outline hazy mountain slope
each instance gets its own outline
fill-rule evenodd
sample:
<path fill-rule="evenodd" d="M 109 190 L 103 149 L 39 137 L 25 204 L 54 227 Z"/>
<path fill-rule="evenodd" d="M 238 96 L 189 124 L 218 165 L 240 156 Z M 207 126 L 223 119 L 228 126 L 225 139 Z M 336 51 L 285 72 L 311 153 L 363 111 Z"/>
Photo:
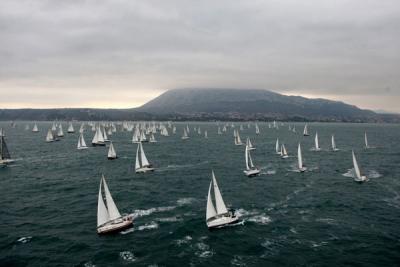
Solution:
<path fill-rule="evenodd" d="M 239 113 L 245 116 L 258 114 L 259 116 L 285 118 L 303 118 L 313 120 L 355 120 L 360 119 L 364 120 L 376 118 L 378 115 L 372 111 L 359 109 L 355 106 L 350 105 L 340 102 L 321 99 L 309 99 L 297 96 L 286 96 L 265 90 L 237 89 L 179 89 L 168 91 L 137 109 L 144 112 L 159 114 L 178 114 L 209 113 Z"/>

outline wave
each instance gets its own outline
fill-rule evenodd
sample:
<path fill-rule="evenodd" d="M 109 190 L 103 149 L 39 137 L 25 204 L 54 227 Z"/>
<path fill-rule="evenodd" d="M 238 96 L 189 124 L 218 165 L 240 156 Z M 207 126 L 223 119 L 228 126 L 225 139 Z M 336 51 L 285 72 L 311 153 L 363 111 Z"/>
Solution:
<path fill-rule="evenodd" d="M 181 198 L 177 200 L 177 204 L 180 206 L 181 206 L 193 203 L 193 202 L 197 200 L 194 198 L 189 197 L 187 198 Z"/>
<path fill-rule="evenodd" d="M 237 266 L 246 266 L 246 264 L 243 259 L 243 257 L 238 255 L 234 255 L 234 256 L 230 263 L 232 264 L 230 265 Z"/>
<path fill-rule="evenodd" d="M 195 255 L 201 258 L 209 258 L 213 256 L 214 254 L 215 253 L 211 250 L 210 249 L 209 245 L 208 245 L 203 242 L 200 242 L 195 244 L 195 248 L 197 248 L 197 252 L 196 250 Z"/>
<path fill-rule="evenodd" d="M 177 222 L 182 221 L 182 218 L 179 218 L 175 216 L 172 217 L 160 218 L 155 219 L 159 222 Z"/>
<path fill-rule="evenodd" d="M 134 253 L 130 251 L 123 251 L 119 253 L 120 257 L 125 261 L 130 262 L 134 262 L 138 259 L 134 256 Z"/>
<path fill-rule="evenodd" d="M 82 266 L 87 267 L 96 267 L 96 265 L 95 265 L 91 262 L 90 261 L 83 264 L 85 265 Z"/>
<path fill-rule="evenodd" d="M 369 179 L 373 179 L 382 177 L 382 176 L 378 171 L 374 170 L 366 170 L 365 174 Z M 350 168 L 352 169 L 348 169 L 347 172 L 342 174 L 342 176 L 351 178 L 355 178 L 356 177 L 355 175 L 354 168 Z"/>
<path fill-rule="evenodd" d="M 194 167 L 204 165 L 209 163 L 209 161 L 204 161 L 194 164 L 182 164 L 184 165 L 173 164 L 169 165 L 166 167 L 159 168 L 155 171 L 162 171 L 171 170 L 181 169 L 185 168 L 185 169 Z"/>
<path fill-rule="evenodd" d="M 331 225 L 336 225 L 338 224 L 336 220 L 331 218 L 318 218 L 314 221 L 319 222 L 325 223 Z"/>
<path fill-rule="evenodd" d="M 175 243 L 179 246 L 186 244 L 190 242 L 191 242 L 192 238 L 192 237 L 188 235 L 186 236 L 182 239 L 175 240 Z"/>
<path fill-rule="evenodd" d="M 147 230 L 158 229 L 159 227 L 158 223 L 157 223 L 153 221 L 149 223 L 144 225 L 139 226 L 134 230 L 140 231 Z"/>
<path fill-rule="evenodd" d="M 24 244 L 30 242 L 30 241 L 32 238 L 32 236 L 25 236 L 27 237 L 22 237 L 17 240 L 16 242 L 22 243 Z"/>
<path fill-rule="evenodd" d="M 260 212 L 255 210 L 251 211 L 248 211 L 243 209 L 239 209 L 234 212 L 238 215 L 238 217 L 242 219 L 242 221 L 232 225 L 243 225 L 246 221 L 255 223 L 260 225 L 264 225 L 268 224 L 272 221 L 270 217 L 264 213 L 260 213 Z"/>
<path fill-rule="evenodd" d="M 170 211 L 176 208 L 175 206 L 168 206 L 164 207 L 160 207 L 152 208 L 145 210 L 136 210 L 132 213 L 129 215 L 134 219 L 138 218 L 139 217 L 148 216 L 152 214 L 152 213 L 159 212 L 163 212 Z"/>

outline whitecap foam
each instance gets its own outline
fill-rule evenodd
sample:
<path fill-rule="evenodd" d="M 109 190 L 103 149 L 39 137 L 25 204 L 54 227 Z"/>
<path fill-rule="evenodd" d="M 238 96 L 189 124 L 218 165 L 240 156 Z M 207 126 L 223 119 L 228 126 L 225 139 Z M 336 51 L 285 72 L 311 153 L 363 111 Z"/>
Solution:
<path fill-rule="evenodd" d="M 131 214 L 130 215 L 133 219 L 144 216 L 148 216 L 152 214 L 152 213 L 159 212 L 163 212 L 172 210 L 176 208 L 175 206 L 168 206 L 166 207 L 162 207 L 152 208 L 145 210 L 136 210 Z"/>
<path fill-rule="evenodd" d="M 175 243 L 179 246 L 184 245 L 182 244 L 186 244 L 190 242 L 191 242 L 192 238 L 192 237 L 188 235 L 186 236 L 182 239 L 175 240 Z"/>
<path fill-rule="evenodd" d="M 196 242 L 195 247 L 199 250 L 195 252 L 195 255 L 201 258 L 209 258 L 213 256 L 214 254 L 214 252 L 210 250 L 208 245 L 202 242 L 198 242 L 200 243 L 197 243 Z"/>
<path fill-rule="evenodd" d="M 320 222 L 332 225 L 336 225 L 337 223 L 337 221 L 331 218 L 318 218 L 314 221 L 319 222 Z"/>
<path fill-rule="evenodd" d="M 234 255 L 234 256 L 230 263 L 232 264 L 230 265 L 239 266 L 246 266 L 246 264 L 243 260 L 243 257 L 238 255 Z"/>
<path fill-rule="evenodd" d="M 136 261 L 136 257 L 134 256 L 133 252 L 129 251 L 123 251 L 119 253 L 120 257 L 125 261 L 130 262 L 134 262 Z"/>
<path fill-rule="evenodd" d="M 266 225 L 270 223 L 272 221 L 270 217 L 264 214 L 260 214 L 262 215 L 257 215 L 252 217 L 246 220 L 248 220 L 248 221 L 256 223 L 262 225 Z"/>
<path fill-rule="evenodd" d="M 177 200 L 177 204 L 180 206 L 181 206 L 193 203 L 196 199 L 194 198 L 189 197 L 187 198 L 181 198 Z"/>
<path fill-rule="evenodd" d="M 91 262 L 86 262 L 85 264 L 84 262 L 84 267 L 96 267 L 96 265 L 95 265 Z"/>
<path fill-rule="evenodd" d="M 22 237 L 17 240 L 17 242 L 24 243 L 22 244 L 29 242 L 30 242 L 30 241 L 32 238 L 32 236 L 28 236 L 26 237 Z"/>
<path fill-rule="evenodd" d="M 182 219 L 175 216 L 171 217 L 159 218 L 155 219 L 160 222 L 175 222 L 182 221 Z"/>
<path fill-rule="evenodd" d="M 159 228 L 159 227 L 158 223 L 157 223 L 153 221 L 154 222 L 147 223 L 149 224 L 142 225 L 137 227 L 136 230 L 140 231 L 145 230 L 150 230 Z"/>
<path fill-rule="evenodd" d="M 254 215 L 258 214 L 258 212 L 253 210 L 254 211 L 248 211 L 244 209 L 240 208 L 240 209 L 235 210 L 235 214 L 239 217 L 242 217 Z"/>

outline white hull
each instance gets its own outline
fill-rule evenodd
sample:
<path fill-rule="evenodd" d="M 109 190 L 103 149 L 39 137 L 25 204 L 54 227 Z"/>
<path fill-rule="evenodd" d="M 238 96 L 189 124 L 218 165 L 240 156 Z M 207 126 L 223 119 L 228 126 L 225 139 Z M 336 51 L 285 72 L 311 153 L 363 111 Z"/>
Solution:
<path fill-rule="evenodd" d="M 2 159 L 4 160 L 0 160 L 0 166 L 3 165 L 11 164 L 12 163 L 16 161 L 12 159 Z"/>
<path fill-rule="evenodd" d="M 256 176 L 260 173 L 260 170 L 258 169 L 252 169 L 250 170 L 246 170 L 245 169 L 244 174 L 249 177 Z"/>
<path fill-rule="evenodd" d="M 81 150 L 88 149 L 88 147 L 79 147 L 76 149 Z"/>
<path fill-rule="evenodd" d="M 288 155 L 284 155 L 280 157 L 283 159 L 289 158 L 289 156 Z"/>
<path fill-rule="evenodd" d="M 238 217 L 234 215 L 235 216 L 224 216 L 216 218 L 212 219 L 214 218 L 208 219 L 210 220 L 206 222 L 209 229 L 213 228 L 217 228 L 237 222 L 239 219 Z"/>
<path fill-rule="evenodd" d="M 365 176 L 361 176 L 360 178 L 355 178 L 354 181 L 358 183 L 368 182 L 366 181 L 370 180 Z"/>
<path fill-rule="evenodd" d="M 97 228 L 97 233 L 100 234 L 106 234 L 118 232 L 132 226 L 133 222 L 132 218 L 128 216 L 124 216 L 126 217 L 119 218 L 113 221 L 108 222 L 105 224 L 98 227 Z"/>
<path fill-rule="evenodd" d="M 154 171 L 154 168 L 150 167 L 144 167 L 136 169 L 135 168 L 135 172 L 138 173 L 144 173 Z"/>
<path fill-rule="evenodd" d="M 181 137 L 182 141 L 183 140 L 189 139 L 189 137 Z"/>

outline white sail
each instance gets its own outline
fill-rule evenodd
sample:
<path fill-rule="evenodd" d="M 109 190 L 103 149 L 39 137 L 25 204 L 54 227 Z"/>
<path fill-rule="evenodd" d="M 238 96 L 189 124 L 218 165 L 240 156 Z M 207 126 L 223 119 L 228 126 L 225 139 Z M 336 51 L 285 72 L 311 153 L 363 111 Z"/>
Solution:
<path fill-rule="evenodd" d="M 109 190 L 105 179 L 103 175 L 103 183 L 105 194 L 107 206 L 108 210 L 109 220 L 114 220 L 121 217 L 121 216 L 116 205 L 115 204 L 113 199 Z"/>
<path fill-rule="evenodd" d="M 46 136 L 46 142 L 50 142 L 54 141 L 53 133 L 52 133 L 51 129 L 49 129 Z"/>
<path fill-rule="evenodd" d="M 236 143 L 237 145 L 241 145 L 242 143 L 239 133 L 239 131 L 236 131 Z"/>
<path fill-rule="evenodd" d="M 80 134 L 80 139 L 81 147 L 87 147 L 86 143 L 84 139 L 83 134 Z"/>
<path fill-rule="evenodd" d="M 211 190 L 213 181 L 211 181 L 210 184 L 208 194 L 207 205 L 206 216 L 206 220 L 213 217 L 217 215 L 214 205 L 212 201 L 211 194 Z"/>
<path fill-rule="evenodd" d="M 99 226 L 109 221 L 109 216 L 108 211 L 104 203 L 103 197 L 102 194 L 102 188 L 103 176 L 100 181 L 99 192 L 98 197 L 98 201 L 97 220 L 97 226 Z"/>
<path fill-rule="evenodd" d="M 248 159 L 248 155 L 249 151 L 248 152 L 248 148 L 246 145 L 245 152 L 245 158 L 246 170 L 250 170 Z"/>
<path fill-rule="evenodd" d="M 67 130 L 68 133 L 74 133 L 74 128 L 72 122 L 71 123 L 70 121 L 69 126 Z"/>
<path fill-rule="evenodd" d="M 57 135 L 60 137 L 63 137 L 64 136 L 63 127 L 62 129 L 62 124 L 60 124 L 59 127 Z"/>
<path fill-rule="evenodd" d="M 299 142 L 298 149 L 298 165 L 299 169 L 302 169 L 303 167 L 303 162 L 302 157 L 301 146 Z"/>
<path fill-rule="evenodd" d="M 216 206 L 216 210 L 218 215 L 224 214 L 228 212 L 224 202 L 221 194 L 215 177 L 214 172 L 212 172 L 212 176 L 214 188 L 214 194 Z"/>
<path fill-rule="evenodd" d="M 92 140 L 92 144 L 97 144 L 99 141 L 98 131 L 96 129 L 95 134 Z"/>
<path fill-rule="evenodd" d="M 138 144 L 140 145 L 140 149 L 141 155 L 140 154 L 142 166 L 143 167 L 151 166 L 150 165 L 149 161 L 148 161 L 143 149 L 142 143 Z"/>
<path fill-rule="evenodd" d="M 357 178 L 360 179 L 361 179 L 361 175 L 359 167 L 355 156 L 354 151 L 352 151 L 353 164 L 354 168 L 354 172 Z"/>
<path fill-rule="evenodd" d="M 304 136 L 308 136 L 308 126 L 306 123 L 304 129 L 303 134 Z"/>
<path fill-rule="evenodd" d="M 314 142 L 315 140 L 315 150 L 320 150 L 318 137 L 318 133 L 316 131 L 315 138 Z"/>
<path fill-rule="evenodd" d="M 208 137 L 208 135 L 207 131 L 204 131 L 204 136 L 207 140 Z"/>
<path fill-rule="evenodd" d="M 261 133 L 260 132 L 258 124 L 255 125 L 256 133 L 257 134 Z"/>
<path fill-rule="evenodd" d="M 331 138 L 332 150 L 337 150 L 335 142 L 334 136 L 333 134 Z"/>
<path fill-rule="evenodd" d="M 277 138 L 275 146 L 276 152 L 278 154 L 280 154 L 279 147 L 279 139 Z"/>
<path fill-rule="evenodd" d="M 365 144 L 365 148 L 369 148 L 367 134 L 365 131 L 364 138 Z"/>
<path fill-rule="evenodd" d="M 137 170 L 137 169 L 141 168 L 139 158 L 139 151 L 140 145 L 138 144 L 136 155 L 135 169 Z"/>
<path fill-rule="evenodd" d="M 103 137 L 104 141 L 108 141 L 108 137 L 106 131 L 105 127 L 104 129 L 103 127 L 103 131 L 102 134 L 103 132 Z"/>
<path fill-rule="evenodd" d="M 248 149 L 248 156 L 250 168 L 254 168 L 255 167 L 252 160 L 250 151 Z"/>
<path fill-rule="evenodd" d="M 39 131 L 38 128 L 37 124 L 35 122 L 33 129 L 32 127 L 32 132 L 38 132 Z"/>
<path fill-rule="evenodd" d="M 282 144 L 282 154 L 283 156 L 287 156 L 287 154 L 288 156 L 287 151 L 284 144 Z"/>
<path fill-rule="evenodd" d="M 116 152 L 115 150 L 112 142 L 110 142 L 110 144 L 108 152 L 108 158 L 115 158 L 117 157 Z"/>

